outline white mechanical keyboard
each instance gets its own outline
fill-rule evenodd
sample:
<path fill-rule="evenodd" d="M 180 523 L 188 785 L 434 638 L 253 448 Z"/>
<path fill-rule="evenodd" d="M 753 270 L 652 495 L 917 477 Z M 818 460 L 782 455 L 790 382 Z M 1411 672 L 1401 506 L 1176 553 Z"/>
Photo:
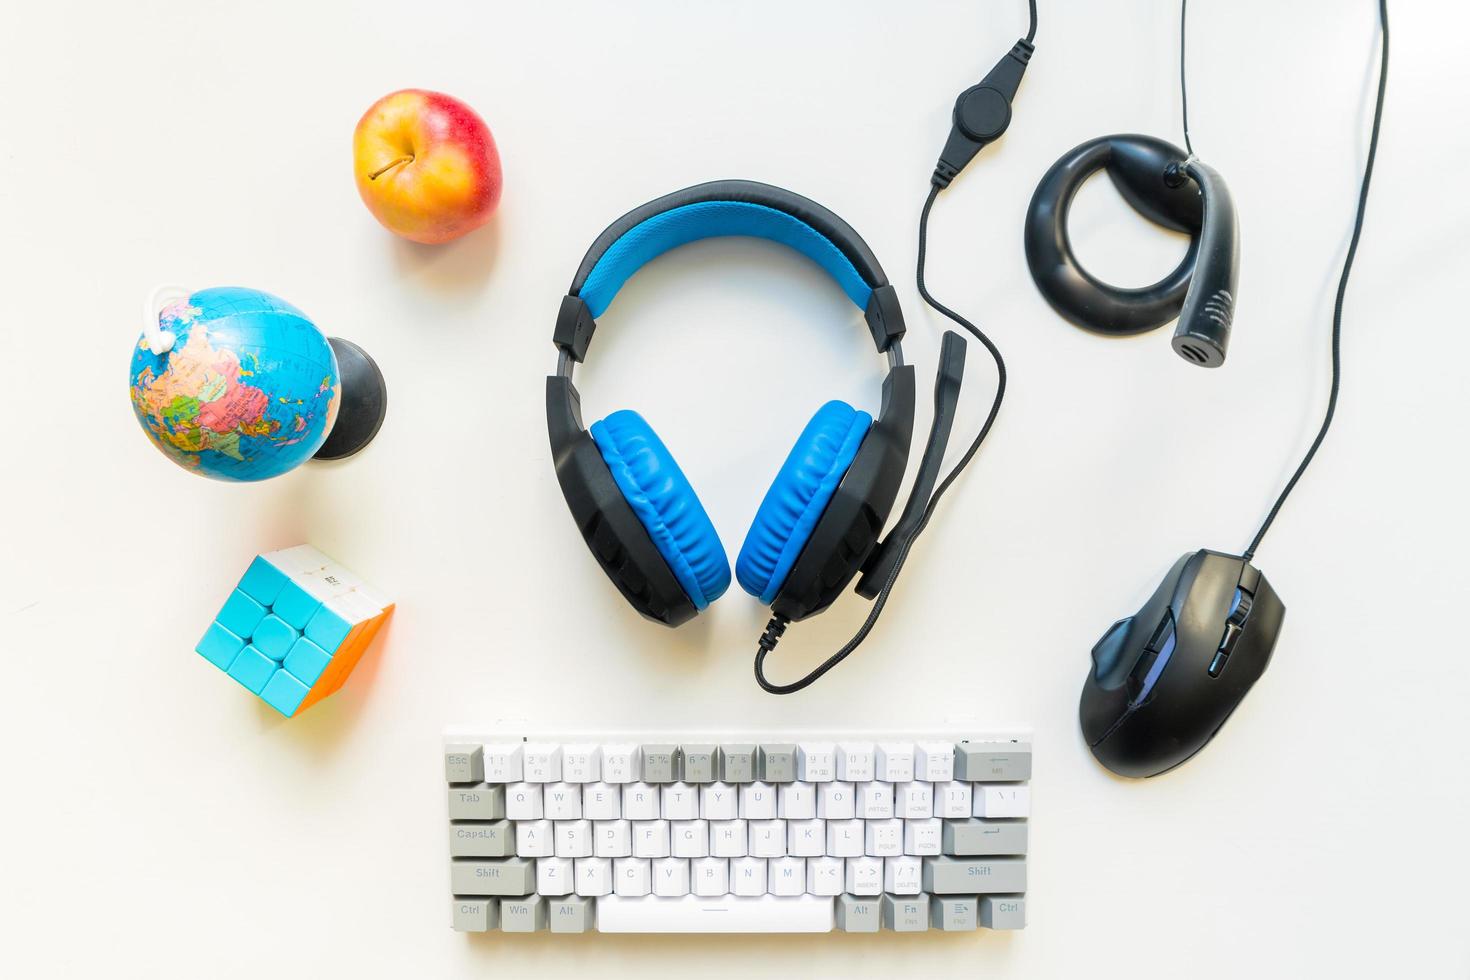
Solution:
<path fill-rule="evenodd" d="M 1014 929 L 1024 928 L 1032 748 L 1024 736 L 744 733 L 532 736 L 448 734 L 445 743 L 453 929 L 469 932 L 692 932 L 725 933 Z"/>

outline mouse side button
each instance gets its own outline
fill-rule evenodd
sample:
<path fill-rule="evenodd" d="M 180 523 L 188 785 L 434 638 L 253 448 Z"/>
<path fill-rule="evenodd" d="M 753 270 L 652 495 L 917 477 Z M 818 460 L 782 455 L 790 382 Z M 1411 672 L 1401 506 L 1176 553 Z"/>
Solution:
<path fill-rule="evenodd" d="M 1091 653 L 1094 664 L 1094 674 L 1100 686 L 1110 689 L 1120 685 L 1126 675 L 1120 671 L 1124 669 L 1123 656 L 1128 646 L 1129 628 L 1134 620 L 1134 616 L 1115 622 L 1094 646 Z"/>

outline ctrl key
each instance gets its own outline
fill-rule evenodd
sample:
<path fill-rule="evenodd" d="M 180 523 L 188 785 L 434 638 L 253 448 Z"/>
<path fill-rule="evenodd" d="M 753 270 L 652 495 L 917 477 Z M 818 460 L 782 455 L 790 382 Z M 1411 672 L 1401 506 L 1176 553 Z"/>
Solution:
<path fill-rule="evenodd" d="M 453 899 L 452 914 L 452 926 L 455 931 L 464 932 L 483 932 L 495 929 L 499 921 L 498 904 L 494 899 L 480 898 L 465 898 L 457 897 Z"/>
<path fill-rule="evenodd" d="M 1025 913 L 1025 897 L 1018 895 L 986 895 L 980 897 L 980 924 L 988 929 L 1001 930 L 1022 929 L 1026 926 Z"/>

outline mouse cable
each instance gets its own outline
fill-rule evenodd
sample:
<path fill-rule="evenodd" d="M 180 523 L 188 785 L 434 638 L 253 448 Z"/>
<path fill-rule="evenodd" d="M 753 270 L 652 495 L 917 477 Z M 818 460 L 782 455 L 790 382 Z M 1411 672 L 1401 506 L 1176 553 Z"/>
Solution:
<path fill-rule="evenodd" d="M 789 620 L 779 614 L 771 618 L 758 642 L 753 671 L 761 689 L 773 694 L 790 694 L 803 690 L 843 661 L 863 643 L 880 617 L 914 542 L 927 526 L 940 499 L 970 462 L 993 427 L 1005 395 L 1007 375 L 1004 359 L 998 347 L 978 326 L 934 298 L 925 284 L 925 273 L 929 217 L 938 194 L 948 186 L 953 175 L 936 170 L 919 219 L 916 270 L 916 288 L 926 304 L 974 336 L 989 352 L 997 368 L 997 384 L 991 407 L 979 431 L 950 472 L 935 488 L 914 531 L 901 542 L 896 558 L 865 620 L 853 636 L 840 649 L 803 677 L 789 684 L 774 684 L 764 674 L 764 661 L 786 630 Z M 1025 39 L 1028 44 L 1034 41 L 1037 24 L 1036 0 L 1029 0 L 1029 28 Z"/>
<path fill-rule="evenodd" d="M 1181 97 L 1182 125 L 1185 147 L 1189 156 L 1194 156 L 1189 130 L 1186 73 L 1185 66 L 1186 40 L 1187 0 L 1181 0 L 1180 27 L 1180 68 L 1179 72 Z"/>
<path fill-rule="evenodd" d="M 1386 0 L 1379 0 L 1381 51 L 1375 107 L 1367 155 L 1362 175 L 1353 230 L 1336 291 L 1331 334 L 1331 356 L 1332 374 L 1329 395 L 1323 420 L 1315 438 L 1295 471 L 1278 496 L 1242 557 L 1247 561 L 1251 560 L 1284 504 L 1323 443 L 1334 417 L 1340 388 L 1342 317 L 1347 286 L 1360 241 L 1379 139 L 1385 96 L 1389 56 L 1389 27 Z"/>

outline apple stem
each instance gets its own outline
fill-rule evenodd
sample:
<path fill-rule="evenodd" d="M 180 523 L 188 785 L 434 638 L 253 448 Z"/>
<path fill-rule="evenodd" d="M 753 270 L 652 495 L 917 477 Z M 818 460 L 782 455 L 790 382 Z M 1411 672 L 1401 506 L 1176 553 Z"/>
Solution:
<path fill-rule="evenodd" d="M 368 175 L 368 180 L 375 180 L 380 176 L 390 170 L 400 165 L 413 162 L 414 156 L 410 154 L 399 158 L 389 163 Z"/>

